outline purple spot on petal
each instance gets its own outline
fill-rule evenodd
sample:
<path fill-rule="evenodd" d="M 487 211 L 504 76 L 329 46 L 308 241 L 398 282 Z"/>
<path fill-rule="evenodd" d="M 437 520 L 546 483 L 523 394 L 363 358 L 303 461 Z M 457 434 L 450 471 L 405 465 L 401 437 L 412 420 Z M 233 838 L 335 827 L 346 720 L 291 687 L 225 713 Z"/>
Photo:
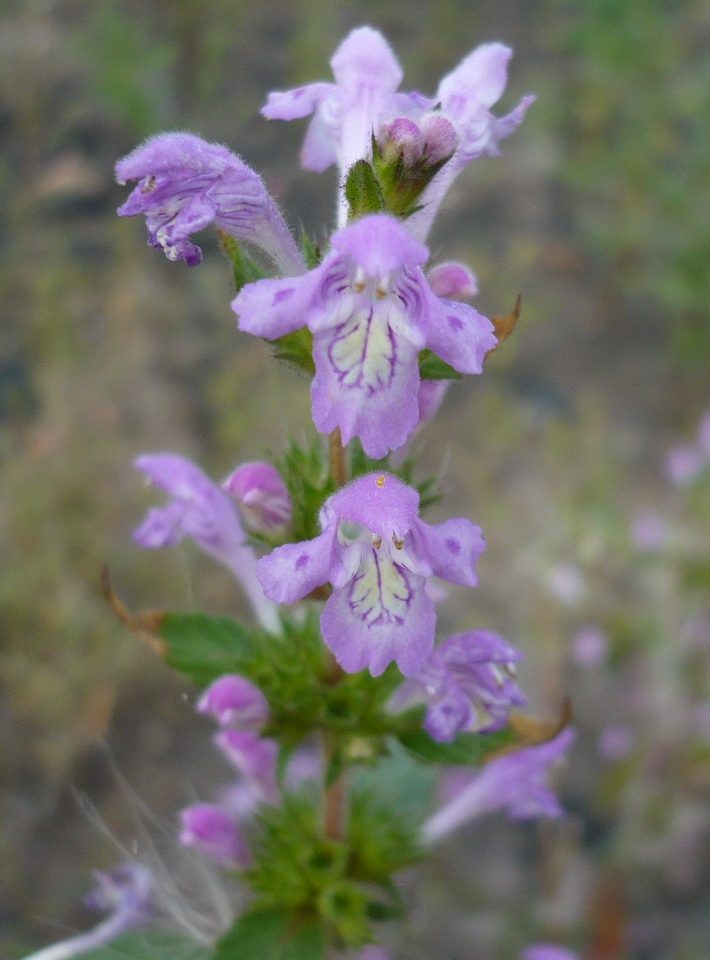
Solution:
<path fill-rule="evenodd" d="M 454 539 L 446 539 L 445 544 L 446 548 L 452 553 L 456 555 L 460 554 L 461 550 L 461 546 L 460 542 Z"/>
<path fill-rule="evenodd" d="M 464 325 L 460 318 L 454 315 L 449 315 L 447 319 L 451 328 L 455 331 L 459 331 L 462 330 Z"/>
<path fill-rule="evenodd" d="M 296 89 L 292 91 L 292 95 L 293 99 L 297 99 L 301 97 L 306 91 L 306 87 L 301 87 L 303 88 Z"/>
<path fill-rule="evenodd" d="M 295 568 L 297 570 L 299 570 L 306 566 L 309 561 L 309 556 L 304 553 L 299 556 L 296 561 Z"/>
<path fill-rule="evenodd" d="M 294 288 L 286 288 L 278 291 L 274 296 L 273 301 L 273 305 L 284 301 L 291 297 L 294 292 Z"/>

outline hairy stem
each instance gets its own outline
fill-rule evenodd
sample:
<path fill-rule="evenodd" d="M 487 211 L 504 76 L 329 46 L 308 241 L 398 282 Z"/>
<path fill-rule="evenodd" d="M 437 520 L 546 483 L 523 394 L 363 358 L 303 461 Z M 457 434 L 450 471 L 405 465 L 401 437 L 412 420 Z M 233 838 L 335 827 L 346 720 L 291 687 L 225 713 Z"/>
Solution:
<path fill-rule="evenodd" d="M 343 446 L 340 428 L 336 427 L 336 429 L 329 434 L 329 461 L 331 474 L 337 488 L 345 485 L 347 481 L 345 454 L 345 450 Z"/>

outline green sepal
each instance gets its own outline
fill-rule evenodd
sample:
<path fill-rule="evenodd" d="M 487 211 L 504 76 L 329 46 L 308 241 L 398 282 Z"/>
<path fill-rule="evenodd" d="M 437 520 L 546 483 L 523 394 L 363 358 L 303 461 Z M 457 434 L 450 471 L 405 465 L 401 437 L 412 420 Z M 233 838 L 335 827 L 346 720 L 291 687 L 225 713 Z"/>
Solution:
<path fill-rule="evenodd" d="M 508 727 L 493 733 L 460 733 L 452 743 L 438 743 L 424 729 L 412 730 L 398 735 L 399 742 L 419 760 L 428 764 L 462 765 L 479 766 L 484 763 L 486 756 L 502 748 L 515 745 L 517 741 L 514 732 Z"/>
<path fill-rule="evenodd" d="M 245 285 L 266 277 L 267 273 L 249 255 L 245 253 L 239 241 L 227 233 L 220 230 L 219 234 L 222 247 L 230 261 L 237 294 Z"/>
<path fill-rule="evenodd" d="M 345 880 L 325 888 L 318 897 L 318 909 L 323 918 L 333 926 L 339 939 L 350 947 L 357 948 L 373 942 L 374 933 L 369 912 L 372 898 L 358 884 Z"/>
<path fill-rule="evenodd" d="M 349 208 L 349 218 L 350 222 L 367 215 L 385 211 L 386 207 L 378 181 L 370 164 L 365 159 L 357 160 L 348 172 L 345 187 L 345 195 Z"/>
<path fill-rule="evenodd" d="M 419 353 L 419 370 L 421 379 L 426 380 L 459 380 L 463 379 L 463 375 L 457 371 L 447 363 L 437 356 L 430 349 L 425 349 Z"/>
<path fill-rule="evenodd" d="M 326 937 L 322 924 L 313 918 L 299 918 L 286 909 L 255 908 L 241 915 L 230 929 L 219 941 L 210 960 L 323 960 L 326 948 Z"/>
<path fill-rule="evenodd" d="M 318 440 L 307 447 L 301 447 L 295 441 L 291 442 L 285 454 L 280 458 L 275 459 L 275 465 L 282 477 L 290 495 L 293 509 L 291 530 L 293 543 L 316 538 L 321 532 L 318 517 L 319 512 L 325 501 L 335 490 L 323 444 Z"/>
<path fill-rule="evenodd" d="M 120 937 L 105 946 L 82 953 L 81 957 L 87 960 L 173 960 L 178 957 L 182 960 L 211 960 L 212 952 L 210 947 L 196 944 L 192 939 L 173 930 L 159 929 L 148 929 L 143 931 L 130 933 Z"/>
<path fill-rule="evenodd" d="M 316 370 L 313 358 L 313 335 L 307 327 L 302 328 L 287 334 L 271 342 L 275 358 L 289 363 L 311 375 L 315 374 Z"/>
<path fill-rule="evenodd" d="M 300 248 L 305 261 L 309 270 L 316 268 L 322 261 L 322 252 L 320 246 L 317 244 L 303 231 L 301 237 Z"/>

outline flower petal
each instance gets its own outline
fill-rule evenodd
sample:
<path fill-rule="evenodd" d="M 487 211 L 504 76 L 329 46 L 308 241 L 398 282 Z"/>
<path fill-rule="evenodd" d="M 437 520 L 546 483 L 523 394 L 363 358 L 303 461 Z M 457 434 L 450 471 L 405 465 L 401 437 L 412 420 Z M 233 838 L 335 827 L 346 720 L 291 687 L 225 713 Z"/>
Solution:
<path fill-rule="evenodd" d="M 335 590 L 327 602 L 321 618 L 321 627 L 325 641 L 344 670 L 355 673 L 368 667 L 374 677 L 380 675 L 393 660 L 406 677 L 416 673 L 433 649 L 436 620 L 434 605 L 425 592 L 423 579 L 395 562 L 386 548 L 379 550 L 370 547 L 363 551 L 363 560 L 357 573 L 345 587 Z"/>
<path fill-rule="evenodd" d="M 294 120 L 305 117 L 312 113 L 321 101 L 332 93 L 335 88 L 334 84 L 323 82 L 318 82 L 283 92 L 275 91 L 268 94 L 267 102 L 260 112 L 266 119 Z"/>
<path fill-rule="evenodd" d="M 377 536 L 386 539 L 396 538 L 402 541 L 410 529 L 413 519 L 417 516 L 420 498 L 418 492 L 393 475 L 372 473 L 354 481 L 331 497 L 329 503 L 333 510 L 341 519 L 356 524 L 361 524 Z"/>
<path fill-rule="evenodd" d="M 355 436 L 359 437 L 368 456 L 378 459 L 404 444 L 419 421 L 418 391 L 419 373 L 417 362 L 418 348 L 410 341 L 396 332 L 395 326 L 401 325 L 401 312 L 392 304 L 380 304 L 360 306 L 341 323 L 316 336 L 314 344 L 314 359 L 317 371 L 311 388 L 314 421 L 321 432 L 328 433 L 339 426 L 345 445 Z"/>
<path fill-rule="evenodd" d="M 328 583 L 341 567 L 337 538 L 337 521 L 335 521 L 319 536 L 311 540 L 285 545 L 277 548 L 269 555 L 257 562 L 257 576 L 268 598 L 278 603 L 292 603 L 303 598 L 318 586 Z"/>
<path fill-rule="evenodd" d="M 413 549 L 430 563 L 433 574 L 451 583 L 466 586 L 476 587 L 478 580 L 475 570 L 476 562 L 486 546 L 480 527 L 463 518 L 450 519 L 441 524 L 432 526 L 417 518 L 413 523 L 410 538 L 414 541 Z"/>
<path fill-rule="evenodd" d="M 438 356 L 462 373 L 481 373 L 485 355 L 497 345 L 493 324 L 470 305 L 436 297 L 427 286 L 425 308 L 423 312 L 423 324 L 425 328 L 427 346 Z"/>

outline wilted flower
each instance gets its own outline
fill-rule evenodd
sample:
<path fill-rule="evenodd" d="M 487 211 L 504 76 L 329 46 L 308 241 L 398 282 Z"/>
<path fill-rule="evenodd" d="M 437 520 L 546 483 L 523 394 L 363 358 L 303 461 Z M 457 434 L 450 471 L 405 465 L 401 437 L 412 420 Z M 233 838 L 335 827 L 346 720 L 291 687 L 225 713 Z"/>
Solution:
<path fill-rule="evenodd" d="M 424 700 L 427 704 L 424 726 L 434 740 L 441 742 L 452 742 L 458 733 L 469 731 L 491 732 L 505 726 L 511 707 L 524 705 L 527 701 L 522 691 L 512 679 L 516 662 L 523 658 L 521 654 L 493 632 L 478 630 L 451 636 L 437 647 L 417 674 L 402 685 L 393 698 L 392 708 L 400 709 L 418 700 Z"/>
<path fill-rule="evenodd" d="M 242 330 L 272 340 L 306 326 L 313 332 L 316 373 L 312 386 L 313 416 L 319 431 L 328 433 L 339 427 L 345 444 L 358 435 L 368 455 L 377 459 L 402 446 L 419 422 L 419 351 L 427 347 L 461 373 L 480 373 L 486 353 L 497 344 L 491 323 L 469 305 L 435 297 L 420 268 L 429 257 L 426 248 L 412 240 L 401 222 L 382 214 L 365 217 L 332 237 L 333 250 L 320 266 L 299 278 L 261 280 L 244 287 L 232 304 Z"/>
<path fill-rule="evenodd" d="M 558 799 L 546 782 L 550 769 L 562 756 L 574 738 L 574 730 L 567 728 L 545 744 L 517 750 L 490 761 L 475 778 L 444 806 L 425 822 L 422 829 L 422 841 L 427 844 L 437 841 L 468 821 L 498 809 L 506 809 L 512 819 L 526 819 L 537 816 L 558 817 L 563 812 Z"/>
<path fill-rule="evenodd" d="M 145 548 L 150 549 L 175 546 L 187 537 L 193 539 L 202 550 L 229 568 L 235 576 L 247 595 L 261 623 L 269 629 L 280 630 L 276 607 L 266 599 L 255 574 L 256 557 L 249 546 L 234 503 L 229 496 L 188 460 L 173 454 L 154 454 L 138 457 L 135 465 L 172 498 L 167 505 L 150 509 L 144 521 L 134 534 L 136 541 Z"/>
<path fill-rule="evenodd" d="M 184 259 L 189 265 L 198 264 L 202 258 L 201 250 L 188 238 L 212 223 L 234 237 L 263 249 L 286 275 L 302 273 L 305 269 L 304 261 L 282 216 L 259 176 L 226 148 L 187 133 L 167 133 L 151 138 L 116 164 L 116 174 L 120 183 L 136 180 L 141 181 L 118 211 L 121 216 L 146 215 L 150 246 L 163 249 L 170 260 Z"/>
<path fill-rule="evenodd" d="M 279 603 L 290 603 L 302 598 L 319 586 L 330 582 L 334 588 L 322 614 L 321 627 L 325 641 L 344 670 L 355 673 L 367 667 L 377 677 L 394 659 L 406 677 L 417 673 L 433 648 L 436 619 L 435 607 L 424 588 L 428 577 L 436 576 L 455 584 L 476 586 L 475 563 L 486 545 L 479 528 L 466 519 L 453 519 L 432 527 L 418 518 L 419 494 L 391 474 L 363 476 L 328 499 L 321 513 L 322 534 L 313 540 L 282 546 L 258 562 L 258 574 L 267 596 Z"/>

